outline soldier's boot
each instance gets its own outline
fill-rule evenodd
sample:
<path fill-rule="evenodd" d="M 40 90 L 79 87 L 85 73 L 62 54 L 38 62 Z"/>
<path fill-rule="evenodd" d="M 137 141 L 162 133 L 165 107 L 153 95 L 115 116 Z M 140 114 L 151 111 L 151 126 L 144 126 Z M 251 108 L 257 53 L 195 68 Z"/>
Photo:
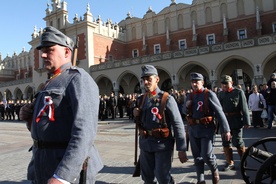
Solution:
<path fill-rule="evenodd" d="M 219 172 L 217 168 L 212 174 L 212 183 L 214 184 L 218 184 L 220 179 Z"/>
<path fill-rule="evenodd" d="M 226 158 L 226 162 L 227 162 L 223 170 L 224 171 L 234 170 L 235 168 L 233 158 L 233 151 L 232 147 L 224 147 L 224 149 L 223 147 Z"/>

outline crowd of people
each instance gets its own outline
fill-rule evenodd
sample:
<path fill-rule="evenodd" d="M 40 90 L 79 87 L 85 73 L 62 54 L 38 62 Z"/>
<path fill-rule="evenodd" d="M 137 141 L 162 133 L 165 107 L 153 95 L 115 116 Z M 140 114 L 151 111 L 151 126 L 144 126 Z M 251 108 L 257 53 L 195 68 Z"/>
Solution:
<path fill-rule="evenodd" d="M 275 98 L 274 87 L 276 79 L 276 73 L 272 73 L 271 77 L 267 83 L 262 84 L 258 85 L 253 85 L 251 89 L 250 86 L 246 86 L 244 92 L 249 109 L 252 113 L 252 125 L 254 128 L 263 127 L 272 128 L 272 123 L 275 118 L 275 112 L 273 113 L 274 106 L 276 105 Z M 119 97 L 115 96 L 114 92 L 111 92 L 110 96 L 105 94 L 100 96 L 99 115 L 99 120 L 103 121 L 109 119 L 113 119 L 117 117 L 121 118 L 126 117 L 133 120 L 133 115 L 132 111 L 137 105 L 137 99 L 141 94 L 137 93 L 129 94 L 125 94 L 119 93 Z M 176 101 L 183 120 L 185 120 L 185 113 L 183 113 L 183 109 L 184 103 L 186 96 L 193 92 L 193 88 L 187 89 L 175 90 L 173 89 L 169 91 L 169 94 L 173 96 Z M 222 87 L 214 86 L 212 90 L 217 95 L 222 91 Z M 262 118 L 261 116 L 264 109 L 267 113 L 267 118 Z M 264 106 L 260 107 L 259 108 L 259 104 L 260 100 Z M 239 89 L 242 89 L 241 85 L 234 86 Z"/>
<path fill-rule="evenodd" d="M 11 121 L 15 120 L 20 121 L 19 114 L 20 108 L 24 105 L 26 104 L 24 103 L 9 103 L 5 104 L 3 103 L 1 104 L 0 105 L 0 119 L 3 120 L 13 120 Z"/>

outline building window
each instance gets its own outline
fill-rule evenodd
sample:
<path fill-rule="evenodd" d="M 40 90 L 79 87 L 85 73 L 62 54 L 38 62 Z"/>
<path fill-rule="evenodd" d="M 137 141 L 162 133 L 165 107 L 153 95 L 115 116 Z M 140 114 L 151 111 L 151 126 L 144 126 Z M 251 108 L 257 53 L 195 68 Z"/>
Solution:
<path fill-rule="evenodd" d="M 155 44 L 154 47 L 154 54 L 158 54 L 162 52 L 161 51 L 160 44 Z"/>
<path fill-rule="evenodd" d="M 238 30 L 237 35 L 238 33 L 238 40 L 246 39 L 247 38 L 246 29 L 242 29 Z"/>
<path fill-rule="evenodd" d="M 208 45 L 216 44 L 215 43 L 215 34 L 210 34 L 206 35 L 207 46 Z"/>
<path fill-rule="evenodd" d="M 273 23 L 272 25 L 272 29 L 273 33 L 276 33 L 276 23 Z"/>
<path fill-rule="evenodd" d="M 138 49 L 134 49 L 132 52 L 133 59 L 134 58 L 135 58 L 139 56 L 139 52 Z"/>
<path fill-rule="evenodd" d="M 179 50 L 183 50 L 187 48 L 186 41 L 186 39 L 183 39 L 178 41 L 179 45 Z"/>

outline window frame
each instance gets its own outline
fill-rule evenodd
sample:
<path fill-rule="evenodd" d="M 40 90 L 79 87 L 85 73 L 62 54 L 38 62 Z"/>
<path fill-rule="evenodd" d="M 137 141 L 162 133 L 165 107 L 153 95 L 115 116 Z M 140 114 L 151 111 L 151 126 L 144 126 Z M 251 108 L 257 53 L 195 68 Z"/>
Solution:
<path fill-rule="evenodd" d="M 154 44 L 154 54 L 160 54 L 161 52 L 161 45 L 159 44 Z"/>
<path fill-rule="evenodd" d="M 187 48 L 187 43 L 186 39 L 182 39 L 178 40 L 179 51 L 180 50 L 188 49 Z M 181 43 L 184 43 L 184 47 L 183 47 Z"/>
<path fill-rule="evenodd" d="M 215 40 L 215 34 L 213 33 L 211 34 L 207 34 L 206 37 L 206 41 L 207 45 L 214 45 L 216 43 Z M 212 41 L 208 38 L 212 37 Z"/>
<path fill-rule="evenodd" d="M 238 40 L 248 39 L 247 38 L 247 33 L 246 29 L 239 29 L 237 30 L 237 34 Z M 245 32 L 244 33 L 244 35 L 241 35 L 241 31 Z"/>
<path fill-rule="evenodd" d="M 133 49 L 132 52 L 132 57 L 135 58 L 139 57 L 139 50 L 137 49 Z"/>

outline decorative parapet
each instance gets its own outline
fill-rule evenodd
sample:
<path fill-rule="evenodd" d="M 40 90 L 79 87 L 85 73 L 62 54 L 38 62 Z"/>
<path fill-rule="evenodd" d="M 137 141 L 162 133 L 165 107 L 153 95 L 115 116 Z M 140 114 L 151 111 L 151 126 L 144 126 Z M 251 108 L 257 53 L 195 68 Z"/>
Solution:
<path fill-rule="evenodd" d="M 183 57 L 184 55 L 183 51 L 177 51 L 173 53 L 173 57 L 176 58 Z"/>
<path fill-rule="evenodd" d="M 167 59 L 171 59 L 172 57 L 172 53 L 170 52 L 166 52 L 168 53 L 164 53 L 162 56 L 162 59 L 166 60 Z"/>
<path fill-rule="evenodd" d="M 255 44 L 254 39 L 249 39 L 247 40 L 243 40 L 242 43 L 242 47 L 250 47 L 254 46 L 254 42 Z"/>
<path fill-rule="evenodd" d="M 237 49 L 241 48 L 241 41 L 235 41 L 237 42 L 233 42 L 225 43 L 224 45 L 224 49 L 227 50 Z"/>
<path fill-rule="evenodd" d="M 212 51 L 214 52 L 218 52 L 223 50 L 223 44 L 215 44 L 217 45 L 212 45 Z"/>
<path fill-rule="evenodd" d="M 150 60 L 151 62 L 156 61 L 162 60 L 162 54 L 158 54 L 150 56 Z"/>
<path fill-rule="evenodd" d="M 199 50 L 199 54 L 204 54 L 209 53 L 209 49 L 210 50 L 208 46 L 204 47 L 200 47 Z"/>
<path fill-rule="evenodd" d="M 256 39 L 251 39 L 241 40 L 233 42 L 224 43 L 208 46 L 197 47 L 189 49 L 182 50 L 163 53 L 153 55 L 127 59 L 119 61 L 113 62 L 106 62 L 96 65 L 91 66 L 90 69 L 91 72 L 101 70 L 124 66 L 134 65 L 163 60 L 167 60 L 175 58 L 187 57 L 191 57 L 193 56 L 207 54 L 213 52 L 219 52 L 237 49 L 258 46 L 266 45 L 276 43 L 276 35 L 270 35 L 266 36 L 263 36 Z"/>
<path fill-rule="evenodd" d="M 9 87 L 15 85 L 25 84 L 28 83 L 32 83 L 32 78 L 30 77 L 28 78 L 27 78 L 16 80 L 11 81 L 2 83 L 0 83 L 0 87 Z"/>
<path fill-rule="evenodd" d="M 272 43 L 272 37 L 270 36 L 266 36 L 258 38 L 258 45 L 264 45 Z"/>
<path fill-rule="evenodd" d="M 192 49 L 188 49 L 184 51 L 184 56 L 194 56 L 198 54 L 198 48 L 194 48 Z"/>

